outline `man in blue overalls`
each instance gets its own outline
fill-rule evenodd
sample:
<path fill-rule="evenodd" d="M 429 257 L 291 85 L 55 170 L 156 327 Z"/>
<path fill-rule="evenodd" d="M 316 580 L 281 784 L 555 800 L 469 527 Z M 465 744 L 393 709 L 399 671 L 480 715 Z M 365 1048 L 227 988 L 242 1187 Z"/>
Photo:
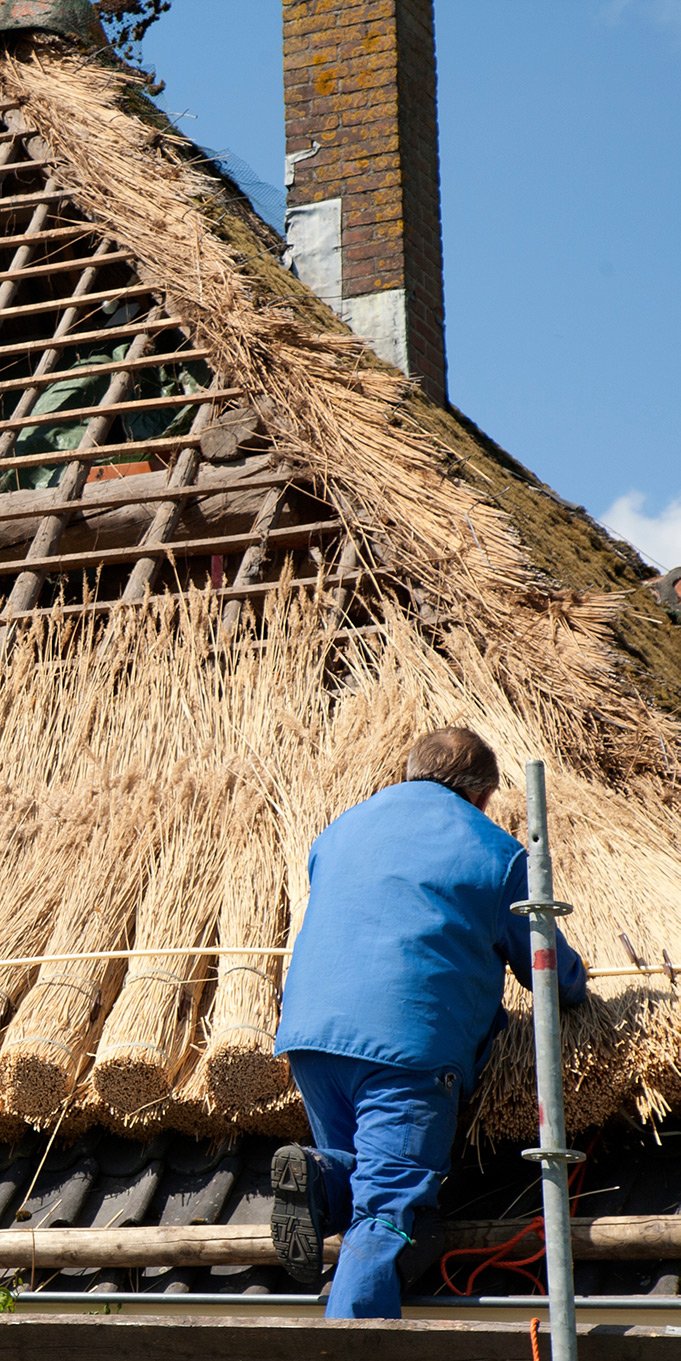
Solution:
<path fill-rule="evenodd" d="M 468 729 L 445 728 L 420 738 L 409 754 L 405 781 L 385 789 L 341 815 L 315 841 L 309 857 L 310 899 L 286 981 L 276 1053 L 286 1053 L 306 1107 L 316 1149 L 289 1145 L 275 1153 L 272 1170 L 274 1201 L 272 1235 L 279 1259 L 297 1279 L 311 1283 L 320 1276 L 323 1236 L 343 1232 L 344 1240 L 326 1311 L 329 1318 L 401 1317 L 398 1256 L 411 1239 L 415 1210 L 436 1206 L 440 1184 L 448 1170 L 460 1096 L 469 1097 L 496 1033 L 506 1024 L 502 1003 L 506 963 L 524 987 L 532 986 L 528 919 L 510 914 L 511 903 L 528 898 L 526 851 L 484 813 L 499 780 L 496 756 L 482 740 Z M 558 931 L 558 973 L 561 1004 L 570 1006 L 585 1000 L 586 975 L 582 961 Z"/>

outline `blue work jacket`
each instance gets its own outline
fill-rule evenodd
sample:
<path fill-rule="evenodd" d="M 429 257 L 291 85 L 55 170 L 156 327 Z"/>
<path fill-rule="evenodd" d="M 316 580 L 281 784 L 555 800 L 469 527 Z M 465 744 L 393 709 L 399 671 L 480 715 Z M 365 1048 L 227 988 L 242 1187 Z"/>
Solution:
<path fill-rule="evenodd" d="M 310 899 L 286 980 L 275 1053 L 308 1049 L 420 1069 L 450 1068 L 458 1074 L 464 1094 L 469 1093 L 488 1054 L 491 1040 L 506 1021 L 501 1004 L 507 962 L 522 985 L 531 988 L 529 920 L 509 913 L 511 903 L 528 898 L 525 848 L 464 798 L 432 780 L 392 785 L 341 815 L 314 842 L 309 857 Z M 571 1006 L 584 1000 L 586 980 L 583 962 L 558 931 L 558 972 L 561 1003 Z"/>

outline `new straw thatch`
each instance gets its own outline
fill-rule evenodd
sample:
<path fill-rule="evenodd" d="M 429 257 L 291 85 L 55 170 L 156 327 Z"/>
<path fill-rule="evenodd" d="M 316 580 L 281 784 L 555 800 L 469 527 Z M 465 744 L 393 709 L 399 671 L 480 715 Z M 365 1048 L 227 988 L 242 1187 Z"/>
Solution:
<path fill-rule="evenodd" d="M 189 164 L 176 138 L 151 138 L 122 75 L 44 43 L 23 60 L 0 60 L 2 92 L 23 102 L 56 160 L 56 172 L 89 220 L 135 255 L 143 279 L 182 317 L 218 373 L 244 393 L 268 432 L 272 462 L 310 480 L 342 522 L 371 588 L 361 633 L 339 616 L 346 607 L 325 585 L 329 566 L 320 556 L 317 588 L 309 598 L 291 589 L 289 568 L 258 618 L 246 608 L 225 623 L 211 589 L 112 613 L 103 643 L 90 613 L 74 626 L 57 609 L 46 623 L 36 617 L 0 662 L 0 758 L 9 785 L 0 795 L 0 827 L 13 873 L 14 914 L 0 913 L 0 984 L 20 1006 L 3 1044 L 5 1117 L 63 1122 L 72 1133 L 99 1119 L 138 1134 L 169 1126 L 219 1135 L 237 1127 L 282 1134 L 300 1127 L 300 1103 L 271 1047 L 285 962 L 274 952 L 293 943 L 304 913 L 308 846 L 330 817 L 397 777 L 412 738 L 425 728 L 459 721 L 475 728 L 498 750 L 503 782 L 492 814 L 522 837 L 524 762 L 540 756 L 547 765 L 558 895 L 577 904 L 566 933 L 596 969 L 628 967 L 622 932 L 646 964 L 681 963 L 678 825 L 679 725 L 653 704 L 631 660 L 676 655 L 653 604 L 612 589 L 618 575 L 603 539 L 577 518 L 564 520 L 563 537 L 578 544 L 559 585 L 542 570 L 560 545 L 540 543 L 539 513 L 520 477 L 478 441 L 475 481 L 466 461 L 473 435 L 429 411 L 396 374 L 366 362 L 356 341 L 337 326 L 322 334 L 305 320 L 304 291 L 269 261 L 259 281 L 245 272 L 244 221 L 232 228 L 217 183 Z M 595 980 L 588 1006 L 563 1020 L 568 1122 L 574 1131 L 624 1108 L 654 1120 L 681 1103 L 676 981 L 643 974 Z M 473 1105 L 471 1133 L 533 1137 L 536 1119 L 528 997 L 509 982 L 510 1027 L 497 1043 Z M 68 964 L 69 979 L 56 980 L 48 962 L 39 976 L 1 968 L 21 948 L 54 954 L 114 948 L 124 940 L 133 951 L 128 963 Z M 80 840 L 59 824 L 55 811 L 88 805 Z M 33 901 L 35 935 L 19 945 L 14 920 Z M 190 945 L 212 953 L 180 957 L 167 952 Z M 48 858 L 57 887 L 44 882 Z M 71 918 L 66 886 L 76 885 Z"/>

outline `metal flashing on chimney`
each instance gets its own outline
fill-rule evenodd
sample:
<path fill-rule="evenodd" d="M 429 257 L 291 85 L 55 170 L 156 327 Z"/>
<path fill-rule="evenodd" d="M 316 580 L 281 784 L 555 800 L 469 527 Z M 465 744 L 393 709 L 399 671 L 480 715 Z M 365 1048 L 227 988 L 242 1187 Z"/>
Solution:
<path fill-rule="evenodd" d="M 289 208 L 286 214 L 285 225 L 288 255 L 297 276 L 337 313 L 341 310 L 342 289 L 341 198 L 337 197 L 319 202 Z"/>
<path fill-rule="evenodd" d="M 287 261 L 298 277 L 345 321 L 356 334 L 367 341 L 378 357 L 409 374 L 409 354 L 407 332 L 407 300 L 404 288 L 385 289 L 352 297 L 343 297 L 342 199 L 338 197 L 289 208 L 286 214 Z"/>
<path fill-rule="evenodd" d="M 312 140 L 311 145 L 307 148 L 285 155 L 285 186 L 287 189 L 293 186 L 295 181 L 295 168 L 298 162 L 309 159 L 317 154 L 321 149 L 321 144 L 315 140 Z"/>
<path fill-rule="evenodd" d="M 347 299 L 342 302 L 341 316 L 358 336 L 367 340 L 378 357 L 402 370 L 405 374 L 409 374 L 409 355 L 407 331 L 407 297 L 404 289 L 388 289 Z"/>

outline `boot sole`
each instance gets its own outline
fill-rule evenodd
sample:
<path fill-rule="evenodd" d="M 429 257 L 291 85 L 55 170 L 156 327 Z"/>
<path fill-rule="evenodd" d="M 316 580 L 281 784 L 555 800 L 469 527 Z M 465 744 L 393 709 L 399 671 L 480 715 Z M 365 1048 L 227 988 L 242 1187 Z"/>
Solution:
<path fill-rule="evenodd" d="M 279 1150 L 274 1156 L 272 1164 L 272 1189 L 275 1197 L 271 1220 L 272 1240 L 279 1262 L 292 1277 L 302 1283 L 312 1284 L 320 1279 L 322 1268 L 322 1240 L 313 1220 L 308 1198 L 309 1186 L 309 1169 L 304 1151 L 296 1145 L 290 1145 Z"/>

